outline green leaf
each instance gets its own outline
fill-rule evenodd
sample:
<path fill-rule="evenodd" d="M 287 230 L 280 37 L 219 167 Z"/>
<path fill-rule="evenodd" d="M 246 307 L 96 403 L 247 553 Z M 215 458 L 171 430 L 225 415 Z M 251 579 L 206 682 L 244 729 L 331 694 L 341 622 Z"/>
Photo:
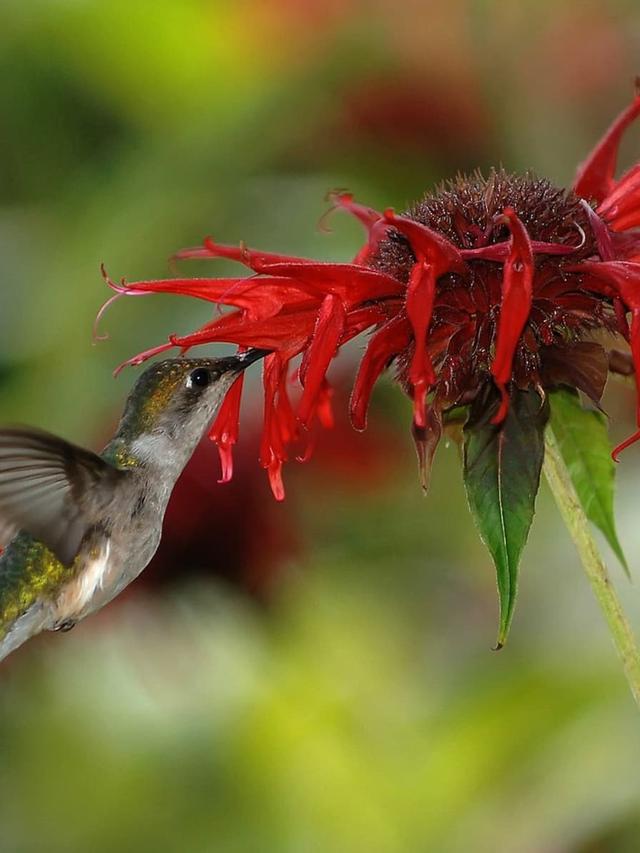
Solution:
<path fill-rule="evenodd" d="M 614 492 L 615 464 L 611 457 L 611 451 L 605 416 L 598 411 L 583 409 L 578 394 L 568 389 L 559 389 L 550 393 L 551 418 L 549 423 L 583 509 L 588 518 L 603 534 L 625 571 L 629 574 L 628 565 L 617 536 L 614 515 Z"/>
<path fill-rule="evenodd" d="M 500 428 L 490 422 L 497 409 L 495 396 L 478 398 L 472 407 L 464 432 L 464 479 L 468 502 L 481 536 L 492 556 L 496 569 L 500 608 L 499 632 L 496 648 L 501 648 L 508 634 L 513 615 L 517 592 L 519 560 L 533 519 L 544 453 L 544 430 L 548 416 L 548 406 L 535 391 L 516 391 L 512 394 L 508 415 Z"/>

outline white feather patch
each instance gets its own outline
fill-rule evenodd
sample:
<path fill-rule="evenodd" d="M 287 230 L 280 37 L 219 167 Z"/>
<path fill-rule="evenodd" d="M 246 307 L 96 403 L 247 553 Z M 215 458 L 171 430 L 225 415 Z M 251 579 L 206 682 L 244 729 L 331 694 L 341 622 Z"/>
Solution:
<path fill-rule="evenodd" d="M 109 566 L 110 543 L 108 539 L 105 545 L 95 557 L 89 557 L 77 576 L 64 587 L 56 601 L 57 621 L 61 621 L 72 618 L 80 614 L 98 589 L 102 589 L 104 578 Z"/>

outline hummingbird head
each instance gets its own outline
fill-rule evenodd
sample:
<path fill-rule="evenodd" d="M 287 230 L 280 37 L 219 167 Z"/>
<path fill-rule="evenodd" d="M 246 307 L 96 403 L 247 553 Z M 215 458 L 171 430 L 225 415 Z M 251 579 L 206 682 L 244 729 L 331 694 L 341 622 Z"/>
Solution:
<path fill-rule="evenodd" d="M 185 464 L 215 415 L 227 392 L 243 370 L 256 360 L 266 355 L 266 351 L 253 349 L 241 354 L 220 359 L 200 358 L 176 358 L 155 363 L 139 377 L 129 395 L 116 437 L 126 442 L 133 456 L 145 462 Z"/>

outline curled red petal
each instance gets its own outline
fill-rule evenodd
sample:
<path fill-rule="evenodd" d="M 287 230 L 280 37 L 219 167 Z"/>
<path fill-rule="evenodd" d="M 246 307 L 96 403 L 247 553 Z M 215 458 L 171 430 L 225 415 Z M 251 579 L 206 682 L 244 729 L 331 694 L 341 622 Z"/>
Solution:
<path fill-rule="evenodd" d="M 411 339 L 411 326 L 405 315 L 397 315 L 391 319 L 374 334 L 369 342 L 364 356 L 361 362 L 353 388 L 350 403 L 350 414 L 352 423 L 355 429 L 363 431 L 366 427 L 366 419 L 369 402 L 373 387 L 376 381 L 392 359 L 408 345 Z"/>
<path fill-rule="evenodd" d="M 407 315 L 413 330 L 415 346 L 409 372 L 409 380 L 413 387 L 414 413 L 414 421 L 417 427 L 425 427 L 425 405 L 427 392 L 435 380 L 435 375 L 427 347 L 427 337 L 433 311 L 436 283 L 434 266 L 423 259 L 415 264 L 411 272 L 407 289 L 406 306 Z"/>
<path fill-rule="evenodd" d="M 640 92 L 636 91 L 633 101 L 612 123 L 602 138 L 584 162 L 579 166 L 574 186 L 576 194 L 586 199 L 593 199 L 600 204 L 615 187 L 614 178 L 620 141 L 625 131 L 640 114 Z"/>
<path fill-rule="evenodd" d="M 447 272 L 453 271 L 462 272 L 465 268 L 465 264 L 458 248 L 444 236 L 422 224 L 406 217 L 396 215 L 393 210 L 389 209 L 384 212 L 385 222 L 400 231 L 409 241 L 412 249 L 417 258 L 426 260 L 433 265 L 436 278 Z"/>
<path fill-rule="evenodd" d="M 534 273 L 534 261 L 530 238 L 525 227 L 513 209 L 506 207 L 503 216 L 511 231 L 509 255 L 505 263 L 503 273 L 501 306 L 498 324 L 495 355 L 491 369 L 492 374 L 502 396 L 502 403 L 492 423 L 500 423 L 506 415 L 509 401 L 506 386 L 511 378 L 513 360 L 518 343 L 531 311 Z"/>
<path fill-rule="evenodd" d="M 244 374 L 241 374 L 228 391 L 222 404 L 209 434 L 210 438 L 217 446 L 221 462 L 222 473 L 219 482 L 224 483 L 231 481 L 233 473 L 233 447 L 237 443 L 239 431 L 239 416 L 243 385 Z"/>
<path fill-rule="evenodd" d="M 321 390 L 327 370 L 339 347 L 345 326 L 346 314 L 342 301 L 335 294 L 327 294 L 318 313 L 316 324 L 310 344 L 304 355 L 301 378 L 304 388 L 298 409 L 298 418 L 307 427 L 315 414 L 317 397 Z"/>

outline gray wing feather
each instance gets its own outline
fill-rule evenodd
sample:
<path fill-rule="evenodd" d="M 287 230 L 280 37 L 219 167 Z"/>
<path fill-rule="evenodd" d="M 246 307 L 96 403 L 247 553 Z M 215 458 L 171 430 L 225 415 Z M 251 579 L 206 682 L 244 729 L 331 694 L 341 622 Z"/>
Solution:
<path fill-rule="evenodd" d="M 29 428 L 0 429 L 0 542 L 5 543 L 5 537 L 22 529 L 43 543 L 66 565 L 71 564 L 91 523 L 86 512 L 87 500 L 82 500 L 91 492 L 90 504 L 96 513 L 110 501 L 118 481 L 124 474 L 97 455 L 46 432 Z"/>

